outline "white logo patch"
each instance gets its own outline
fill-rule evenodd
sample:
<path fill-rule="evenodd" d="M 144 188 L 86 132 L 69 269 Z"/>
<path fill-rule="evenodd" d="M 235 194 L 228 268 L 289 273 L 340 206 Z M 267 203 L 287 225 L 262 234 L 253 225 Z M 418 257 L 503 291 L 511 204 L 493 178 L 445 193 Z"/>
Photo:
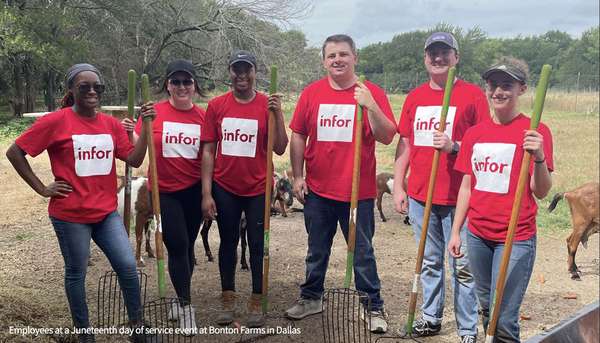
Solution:
<path fill-rule="evenodd" d="M 438 130 L 440 126 L 440 121 L 442 106 L 418 106 L 416 110 L 413 130 L 414 134 L 414 146 L 433 146 L 433 132 Z M 456 112 L 456 106 L 450 106 L 447 112 L 445 134 L 452 139 L 453 126 Z"/>
<path fill-rule="evenodd" d="M 111 173 L 114 156 L 114 144 L 111 135 L 107 134 L 85 135 L 72 135 L 73 146 L 74 150 L 75 168 L 76 175 L 82 177 L 100 175 L 107 175 Z"/>
<path fill-rule="evenodd" d="M 163 124 L 162 149 L 163 157 L 168 158 L 172 158 L 181 157 L 189 159 L 194 159 L 198 157 L 201 129 L 200 125 L 194 124 L 188 124 L 164 121 Z"/>
<path fill-rule="evenodd" d="M 476 180 L 475 189 L 488 192 L 503 194 L 507 194 L 509 189 L 510 177 L 516 146 L 515 144 L 499 143 L 478 143 L 473 146 L 473 153 L 471 159 L 472 167 Z"/>
<path fill-rule="evenodd" d="M 256 152 L 258 128 L 258 121 L 251 119 L 229 118 L 224 118 L 222 122 L 222 132 L 221 151 L 223 155 L 246 157 L 255 157 Z"/>
<path fill-rule="evenodd" d="M 354 119 L 356 105 L 350 104 L 320 104 L 317 121 L 317 141 L 347 142 L 351 142 L 353 137 Z"/>

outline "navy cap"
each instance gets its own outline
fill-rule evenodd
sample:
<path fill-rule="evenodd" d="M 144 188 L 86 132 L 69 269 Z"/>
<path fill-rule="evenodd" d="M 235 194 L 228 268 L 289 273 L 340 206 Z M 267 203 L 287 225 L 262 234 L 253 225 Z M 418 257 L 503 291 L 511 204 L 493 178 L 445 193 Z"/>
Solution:
<path fill-rule="evenodd" d="M 457 51 L 459 50 L 458 45 L 458 43 L 456 39 L 451 33 L 443 32 L 438 32 L 431 34 L 427 39 L 424 47 L 425 51 L 430 45 L 437 43 L 442 43 L 456 50 Z"/>
<path fill-rule="evenodd" d="M 230 66 L 236 63 L 241 62 L 245 62 L 252 65 L 256 70 L 256 59 L 255 55 L 248 51 L 244 50 L 238 50 L 233 52 L 230 58 L 229 63 Z"/>

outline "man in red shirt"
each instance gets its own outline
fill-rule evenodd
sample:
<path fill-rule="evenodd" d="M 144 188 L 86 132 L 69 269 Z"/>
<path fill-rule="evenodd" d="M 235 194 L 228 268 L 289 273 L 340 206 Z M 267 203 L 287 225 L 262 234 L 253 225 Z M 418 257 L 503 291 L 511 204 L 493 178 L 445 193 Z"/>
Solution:
<path fill-rule="evenodd" d="M 393 194 L 396 210 L 402 214 L 408 211 L 418 246 L 421 233 L 421 228 L 434 149 L 441 151 L 426 244 L 421 279 L 423 290 L 422 318 L 414 323 L 413 334 L 419 336 L 430 336 L 440 333 L 445 299 L 445 275 L 444 260 L 447 243 L 450 239 L 451 226 L 462 175 L 454 170 L 454 165 L 463 135 L 468 128 L 489 118 L 489 108 L 484 94 L 479 87 L 459 79 L 455 79 L 444 133 L 438 132 L 444 89 L 450 67 L 455 66 L 459 61 L 458 44 L 452 33 L 438 32 L 430 35 L 425 44 L 424 63 L 430 79 L 409 93 L 404 103 L 398 129 L 400 136 L 396 152 L 395 179 L 403 181 L 409 168 L 408 185 L 406 190 L 403 182 L 395 182 Z M 449 258 L 448 262 L 452 269 L 456 321 L 461 342 L 475 342 L 477 331 L 477 302 L 474 291 L 474 282 L 466 260 Z M 461 234 L 466 235 L 466 227 Z"/>
<path fill-rule="evenodd" d="M 290 127 L 293 131 L 291 141 L 291 161 L 294 177 L 294 194 L 304 205 L 305 224 L 308 235 L 308 251 L 306 259 L 306 280 L 301 286 L 300 300 L 285 313 L 288 318 L 299 319 L 322 311 L 323 286 L 332 244 L 338 222 L 346 239 L 348 233 L 353 161 L 354 126 L 357 103 L 364 108 L 364 121 L 360 188 L 357 212 L 356 241 L 354 267 L 356 288 L 369 295 L 371 319 L 369 324 L 371 331 L 383 333 L 388 329 L 380 291 L 380 285 L 372 243 L 374 232 L 374 199 L 376 195 L 375 166 L 375 141 L 390 144 L 394 135 L 394 117 L 388 100 L 383 90 L 371 82 L 360 83 L 354 71 L 357 60 L 356 50 L 352 38 L 346 35 L 333 35 L 326 39 L 322 48 L 323 65 L 327 72 L 326 77 L 311 84 L 304 89 L 299 99 Z M 306 160 L 306 180 L 304 176 L 304 164 Z"/>

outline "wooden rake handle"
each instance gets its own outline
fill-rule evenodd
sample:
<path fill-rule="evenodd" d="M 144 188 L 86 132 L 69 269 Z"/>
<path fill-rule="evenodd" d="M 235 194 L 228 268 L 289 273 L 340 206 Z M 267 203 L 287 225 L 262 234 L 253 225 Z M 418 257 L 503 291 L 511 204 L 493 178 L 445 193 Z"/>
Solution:
<path fill-rule="evenodd" d="M 164 255 L 162 233 L 162 229 L 160 203 L 158 183 L 158 176 L 156 162 L 156 155 L 152 129 L 152 119 L 144 119 L 143 128 L 145 131 L 148 142 L 149 170 L 150 172 L 152 200 L 153 216 L 156 228 L 155 237 L 156 253 L 158 277 L 158 282 L 159 298 L 165 298 L 165 276 Z M 141 87 L 143 103 L 148 103 L 150 99 L 149 94 L 149 79 L 147 74 L 143 74 L 141 77 Z"/>
<path fill-rule="evenodd" d="M 270 258 L 269 254 L 270 236 L 270 219 L 273 179 L 273 160 L 272 162 L 274 140 L 275 124 L 275 114 L 270 109 L 269 112 L 267 142 L 266 170 L 264 218 L 264 240 L 262 289 L 262 300 L 261 302 L 263 314 L 268 311 L 268 287 Z M 271 66 L 271 80 L 269 93 L 272 95 L 277 92 L 277 66 Z"/>
<path fill-rule="evenodd" d="M 344 285 L 345 288 L 349 288 L 352 281 L 354 259 L 354 255 L 356 240 L 356 224 L 358 200 L 359 195 L 362 142 L 363 120 L 363 108 L 358 103 L 357 106 L 354 139 L 354 148 L 353 165 L 352 182 L 350 208 L 347 248 L 347 256 L 346 271 Z M 365 83 L 365 75 L 361 75 L 358 80 L 362 83 Z"/>
<path fill-rule="evenodd" d="M 130 165 L 126 163 L 125 166 L 125 183 L 124 196 L 123 219 L 125 228 L 128 236 L 129 235 L 131 218 L 131 187 L 132 169 Z M 137 76 L 135 70 L 128 70 L 128 118 L 133 119 L 134 115 L 135 89 L 135 85 Z M 133 133 L 130 131 L 128 131 L 128 137 L 130 142 L 134 141 L 133 140 Z"/>

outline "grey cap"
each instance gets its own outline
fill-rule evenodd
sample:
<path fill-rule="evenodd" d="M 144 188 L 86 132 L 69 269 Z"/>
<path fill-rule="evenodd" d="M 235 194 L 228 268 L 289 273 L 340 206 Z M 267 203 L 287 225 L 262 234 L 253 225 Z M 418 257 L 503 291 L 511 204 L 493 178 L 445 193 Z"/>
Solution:
<path fill-rule="evenodd" d="M 256 58 L 254 54 L 248 51 L 244 50 L 238 50 L 233 52 L 230 58 L 229 62 L 229 66 L 230 66 L 238 62 L 245 62 L 252 65 L 256 70 Z"/>
<path fill-rule="evenodd" d="M 500 72 L 504 73 L 508 75 L 512 78 L 521 83 L 526 83 L 527 79 L 526 73 L 518 67 L 516 66 L 505 63 L 497 64 L 489 68 L 485 71 L 481 75 L 484 80 L 487 80 L 493 73 Z"/>
<path fill-rule="evenodd" d="M 431 45 L 437 43 L 442 43 L 458 51 L 459 49 L 458 43 L 455 37 L 451 33 L 443 32 L 435 32 L 428 37 L 425 43 L 424 49 L 426 50 Z"/>

